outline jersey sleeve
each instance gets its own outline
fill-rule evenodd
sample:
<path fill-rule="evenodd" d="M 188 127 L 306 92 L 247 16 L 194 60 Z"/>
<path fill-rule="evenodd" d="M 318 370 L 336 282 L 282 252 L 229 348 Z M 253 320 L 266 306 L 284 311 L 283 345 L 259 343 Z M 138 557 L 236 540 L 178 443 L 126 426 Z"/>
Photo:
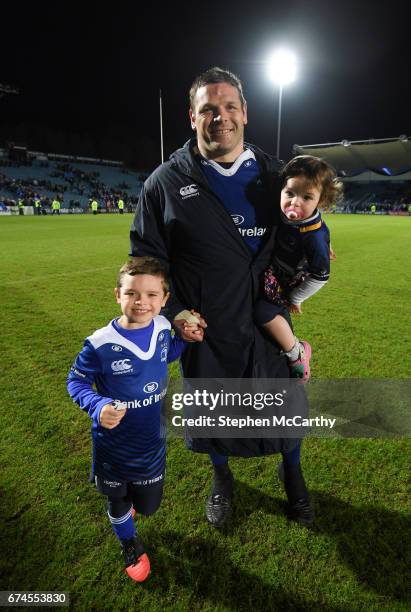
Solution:
<path fill-rule="evenodd" d="M 313 279 L 324 282 L 329 280 L 330 268 L 329 243 L 330 244 L 328 228 L 324 225 L 323 225 L 320 231 L 309 233 L 304 237 L 304 250 L 307 261 L 307 271 Z"/>
<path fill-rule="evenodd" d="M 113 398 L 103 397 L 94 391 L 93 385 L 96 376 L 101 373 L 101 364 L 95 350 L 87 339 L 83 348 L 76 358 L 74 363 L 70 370 L 67 380 L 67 390 L 74 402 L 78 404 L 83 411 L 87 412 L 90 417 L 98 423 L 103 406 L 113 401 Z"/>
<path fill-rule="evenodd" d="M 167 363 L 170 363 L 174 361 L 179 358 L 186 347 L 187 343 L 176 335 L 173 335 L 170 340 L 170 347 L 167 358 Z"/>

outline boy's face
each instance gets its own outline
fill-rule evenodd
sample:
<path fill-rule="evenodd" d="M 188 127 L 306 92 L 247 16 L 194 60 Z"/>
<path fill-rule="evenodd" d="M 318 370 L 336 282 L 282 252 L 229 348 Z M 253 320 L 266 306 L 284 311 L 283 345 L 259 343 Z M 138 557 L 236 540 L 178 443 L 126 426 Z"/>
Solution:
<path fill-rule="evenodd" d="M 319 203 L 321 198 L 321 190 L 316 184 L 311 182 L 303 176 L 288 178 L 288 179 L 281 192 L 281 199 L 280 203 L 282 211 L 290 221 L 300 221 L 308 218 L 313 214 Z"/>
<path fill-rule="evenodd" d="M 122 278 L 122 284 L 120 289 L 115 288 L 115 294 L 117 302 L 120 306 L 123 314 L 119 321 L 124 327 L 133 328 L 147 327 L 151 322 L 154 316 L 158 315 L 161 309 L 166 303 L 170 293 L 165 294 L 161 277 L 145 274 L 141 274 L 133 275 L 125 274 Z"/>

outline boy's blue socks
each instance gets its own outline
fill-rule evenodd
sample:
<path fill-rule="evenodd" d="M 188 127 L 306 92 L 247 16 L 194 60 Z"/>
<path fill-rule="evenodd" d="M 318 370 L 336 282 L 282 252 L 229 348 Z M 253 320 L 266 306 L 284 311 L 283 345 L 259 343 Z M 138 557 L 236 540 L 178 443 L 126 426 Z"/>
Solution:
<path fill-rule="evenodd" d="M 123 516 L 117 518 L 111 516 L 108 511 L 108 516 L 110 521 L 112 525 L 113 530 L 119 540 L 122 541 L 127 540 L 132 538 L 136 535 L 136 531 L 134 523 L 132 516 L 132 506 L 130 506 L 130 510 Z"/>

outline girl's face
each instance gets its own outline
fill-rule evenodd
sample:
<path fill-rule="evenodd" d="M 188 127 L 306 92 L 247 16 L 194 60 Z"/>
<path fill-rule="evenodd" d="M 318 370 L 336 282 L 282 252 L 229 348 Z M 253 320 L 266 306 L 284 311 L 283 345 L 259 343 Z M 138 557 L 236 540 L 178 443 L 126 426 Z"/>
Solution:
<path fill-rule="evenodd" d="M 311 217 L 318 205 L 321 199 L 321 189 L 316 185 L 303 176 L 297 176 L 288 179 L 281 192 L 281 198 L 280 202 L 281 210 L 290 221 L 300 221 Z"/>

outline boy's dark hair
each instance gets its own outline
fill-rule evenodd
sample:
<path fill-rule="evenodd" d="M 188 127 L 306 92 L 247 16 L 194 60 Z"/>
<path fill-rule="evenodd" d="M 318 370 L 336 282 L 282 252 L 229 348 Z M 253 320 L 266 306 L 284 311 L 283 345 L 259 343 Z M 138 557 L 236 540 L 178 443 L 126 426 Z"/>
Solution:
<path fill-rule="evenodd" d="M 122 285 L 123 275 L 128 274 L 132 276 L 140 274 L 140 275 L 145 274 L 160 277 L 162 280 L 163 289 L 165 294 L 169 292 L 169 284 L 167 276 L 167 270 L 164 264 L 159 260 L 153 257 L 147 256 L 135 257 L 127 261 L 120 269 L 117 279 L 117 289 L 119 290 Z"/>
<path fill-rule="evenodd" d="M 321 194 L 320 203 L 321 207 L 326 209 L 332 204 L 336 202 L 342 197 L 343 189 L 343 184 L 338 180 L 336 171 L 330 164 L 323 159 L 309 155 L 299 155 L 290 160 L 280 172 L 281 188 L 283 188 L 289 178 L 299 176 L 303 176 L 321 189 Z"/>
<path fill-rule="evenodd" d="M 213 67 L 196 77 L 191 86 L 189 93 L 190 107 L 193 112 L 194 110 L 194 100 L 198 89 L 209 84 L 226 83 L 235 87 L 238 91 L 242 108 L 244 107 L 245 101 L 241 81 L 235 74 L 230 71 L 222 69 L 218 67 Z"/>

